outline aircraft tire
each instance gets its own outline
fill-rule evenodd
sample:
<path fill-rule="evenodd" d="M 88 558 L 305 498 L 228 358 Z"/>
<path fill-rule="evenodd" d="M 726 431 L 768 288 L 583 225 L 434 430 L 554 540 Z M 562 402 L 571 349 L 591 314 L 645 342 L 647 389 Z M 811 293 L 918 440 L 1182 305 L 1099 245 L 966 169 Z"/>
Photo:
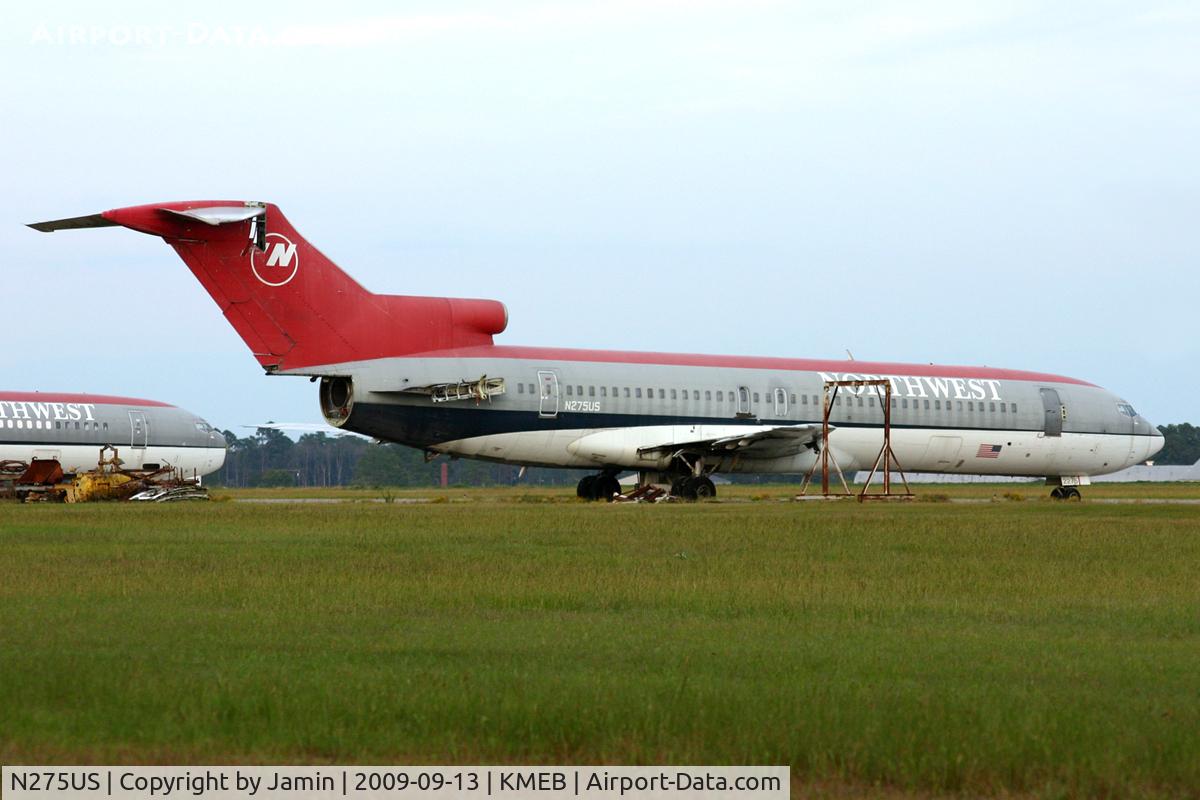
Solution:
<path fill-rule="evenodd" d="M 596 499 L 596 481 L 598 476 L 594 475 L 585 475 L 579 482 L 577 486 L 577 497 L 589 501 Z"/>
<path fill-rule="evenodd" d="M 1073 487 L 1068 487 L 1063 489 L 1063 496 L 1066 501 L 1081 501 L 1081 494 L 1077 488 Z"/>
<path fill-rule="evenodd" d="M 615 496 L 620 493 L 620 484 L 615 476 L 607 474 L 602 474 L 595 477 L 593 485 L 594 494 L 593 499 L 612 503 Z"/>
<path fill-rule="evenodd" d="M 1055 500 L 1062 500 L 1066 499 L 1066 495 L 1062 487 L 1054 487 L 1050 494 L 1051 498 Z"/>
<path fill-rule="evenodd" d="M 716 497 L 716 488 L 712 481 L 706 476 L 703 476 L 693 479 L 693 490 L 694 496 L 698 499 L 707 499 Z"/>
<path fill-rule="evenodd" d="M 689 476 L 681 479 L 673 486 L 672 493 L 684 500 L 689 501 L 693 501 L 697 500 L 696 484 L 697 479 Z"/>

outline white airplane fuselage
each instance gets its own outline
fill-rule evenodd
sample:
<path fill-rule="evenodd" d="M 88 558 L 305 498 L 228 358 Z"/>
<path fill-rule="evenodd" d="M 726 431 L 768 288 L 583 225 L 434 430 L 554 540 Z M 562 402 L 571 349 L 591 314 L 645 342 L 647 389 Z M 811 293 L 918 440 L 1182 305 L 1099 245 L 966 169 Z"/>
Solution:
<path fill-rule="evenodd" d="M 582 468 L 669 471 L 671 455 L 661 445 L 734 436 L 768 428 L 821 422 L 824 384 L 830 380 L 887 379 L 892 391 L 892 447 L 905 470 L 957 474 L 1081 477 L 1112 472 L 1146 460 L 1163 446 L 1161 434 L 1119 397 L 1093 384 L 1061 376 L 984 368 L 569 350 L 493 346 L 472 350 L 331 366 L 328 373 L 344 375 L 350 403 L 334 406 L 323 393 L 322 407 L 329 424 L 382 439 L 453 455 L 516 464 Z M 870 468 L 882 446 L 882 407 L 873 387 L 841 387 L 831 411 L 829 444 L 844 471 Z M 470 399 L 437 404 L 411 389 L 445 381 L 448 375 L 504 377 L 504 392 L 481 401 Z M 787 457 L 759 458 L 737 452 L 713 456 L 717 472 L 805 473 L 819 456 L 814 448 Z"/>
<path fill-rule="evenodd" d="M 151 400 L 100 395 L 32 392 L 0 392 L 0 461 L 13 461 L 28 464 L 35 460 L 55 460 L 66 474 L 96 469 L 103 446 L 115 448 L 124 468 L 137 470 L 170 467 L 189 477 L 209 474 L 222 467 L 226 452 L 225 438 L 202 419 L 184 409 Z"/>

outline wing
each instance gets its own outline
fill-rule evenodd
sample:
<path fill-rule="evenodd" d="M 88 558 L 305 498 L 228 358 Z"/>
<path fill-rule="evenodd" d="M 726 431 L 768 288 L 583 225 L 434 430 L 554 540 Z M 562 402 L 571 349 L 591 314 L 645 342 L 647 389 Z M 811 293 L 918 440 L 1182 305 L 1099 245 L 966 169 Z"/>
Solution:
<path fill-rule="evenodd" d="M 801 424 L 786 426 L 748 428 L 746 432 L 689 441 L 671 442 L 637 449 L 639 456 L 651 457 L 679 452 L 700 453 L 716 455 L 738 454 L 750 458 L 778 458 L 796 455 L 806 449 L 818 451 L 821 432 L 821 424 Z"/>

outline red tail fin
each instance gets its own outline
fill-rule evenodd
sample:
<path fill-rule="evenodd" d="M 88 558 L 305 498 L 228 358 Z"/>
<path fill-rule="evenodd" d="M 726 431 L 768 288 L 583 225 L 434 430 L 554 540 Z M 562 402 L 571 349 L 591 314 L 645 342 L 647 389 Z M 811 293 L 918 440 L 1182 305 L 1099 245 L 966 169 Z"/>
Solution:
<path fill-rule="evenodd" d="M 39 224 L 40 230 L 115 224 L 164 238 L 176 251 L 213 298 L 262 366 L 269 370 L 290 371 L 331 364 L 492 343 L 492 335 L 504 330 L 508 318 L 503 305 L 495 301 L 371 294 L 300 236 L 275 205 L 224 201 L 194 201 L 113 209 L 96 216 Z"/>

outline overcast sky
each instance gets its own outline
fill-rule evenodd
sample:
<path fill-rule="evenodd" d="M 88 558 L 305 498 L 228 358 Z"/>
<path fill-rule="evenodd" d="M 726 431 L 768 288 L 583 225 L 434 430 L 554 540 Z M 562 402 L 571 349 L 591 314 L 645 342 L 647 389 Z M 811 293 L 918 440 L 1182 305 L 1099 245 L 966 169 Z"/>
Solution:
<path fill-rule="evenodd" d="M 187 269 L 161 240 L 118 229 L 38 234 L 22 223 L 154 201 L 217 198 L 275 201 L 307 238 L 373 291 L 496 298 L 509 305 L 510 323 L 501 343 L 837 358 L 975 364 L 1050 371 L 1087 379 L 1121 394 L 1155 422 L 1200 421 L 1197 248 L 1200 242 L 1200 7 L 1194 2 L 1029 2 L 788 3 L 609 1 L 564 3 L 114 3 L 8 4 L 0 15 L 1 268 L 4 276 L 4 388 L 127 393 L 181 404 L 225 429 L 267 420 L 320 421 L 315 387 L 303 379 L 267 378 Z"/>

